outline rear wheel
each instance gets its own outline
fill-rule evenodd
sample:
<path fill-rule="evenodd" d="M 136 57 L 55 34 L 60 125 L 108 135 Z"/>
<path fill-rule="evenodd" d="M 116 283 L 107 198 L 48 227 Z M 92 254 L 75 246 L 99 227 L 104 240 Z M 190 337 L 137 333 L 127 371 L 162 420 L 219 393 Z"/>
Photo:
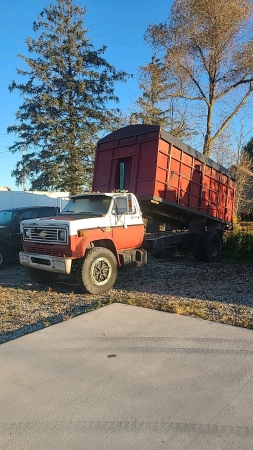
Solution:
<path fill-rule="evenodd" d="M 32 268 L 25 266 L 25 270 L 26 274 L 30 280 L 39 284 L 47 284 L 52 282 L 57 278 L 58 274 L 37 269 Z"/>
<path fill-rule="evenodd" d="M 113 253 L 109 249 L 100 247 L 95 247 L 88 250 L 84 258 L 79 261 L 76 272 L 78 284 L 84 292 L 88 292 L 92 294 L 96 294 L 103 293 L 111 289 L 115 283 L 117 276 L 117 271 L 118 267 L 116 259 Z"/>
<path fill-rule="evenodd" d="M 221 254 L 221 239 L 217 232 L 206 232 L 203 236 L 201 242 L 201 256 L 203 261 L 206 262 L 215 262 L 219 261 Z"/>

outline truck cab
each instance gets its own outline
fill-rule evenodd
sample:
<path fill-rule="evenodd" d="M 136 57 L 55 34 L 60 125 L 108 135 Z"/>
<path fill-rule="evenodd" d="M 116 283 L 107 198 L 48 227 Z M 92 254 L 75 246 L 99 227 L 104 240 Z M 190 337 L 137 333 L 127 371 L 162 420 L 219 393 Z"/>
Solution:
<path fill-rule="evenodd" d="M 144 238 L 144 225 L 140 208 L 136 198 L 132 193 L 125 192 L 101 193 L 85 193 L 71 196 L 70 201 L 58 216 L 50 219 L 44 219 L 26 220 L 21 222 L 21 228 L 23 248 L 19 255 L 21 264 L 25 266 L 28 276 L 34 281 L 41 283 L 46 283 L 54 280 L 58 274 L 68 274 L 75 272 L 79 284 L 83 291 L 94 293 L 104 292 L 111 288 L 116 281 L 117 273 L 117 268 L 135 261 L 140 264 L 144 263 L 146 259 L 146 252 L 140 248 Z"/>

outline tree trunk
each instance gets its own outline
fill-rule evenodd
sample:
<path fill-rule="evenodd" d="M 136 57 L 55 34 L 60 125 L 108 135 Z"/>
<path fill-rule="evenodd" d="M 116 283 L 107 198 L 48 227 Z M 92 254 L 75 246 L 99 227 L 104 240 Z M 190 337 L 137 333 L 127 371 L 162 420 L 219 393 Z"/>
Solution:
<path fill-rule="evenodd" d="M 209 100 L 207 118 L 206 132 L 204 141 L 203 154 L 208 157 L 210 157 L 213 141 L 211 135 L 212 131 L 213 113 L 213 105 L 214 107 L 213 101 L 215 88 L 214 83 L 210 83 L 210 87 Z"/>

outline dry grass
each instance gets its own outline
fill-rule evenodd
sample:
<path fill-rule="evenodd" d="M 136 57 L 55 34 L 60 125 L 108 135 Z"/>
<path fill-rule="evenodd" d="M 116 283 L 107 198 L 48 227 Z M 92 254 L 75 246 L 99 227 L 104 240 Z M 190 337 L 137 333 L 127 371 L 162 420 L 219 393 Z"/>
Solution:
<path fill-rule="evenodd" d="M 131 297 L 130 299 L 121 301 L 121 303 L 131 304 L 131 305 L 153 309 L 177 314 L 190 316 L 212 321 L 246 328 L 253 329 L 253 321 L 252 310 L 242 306 L 213 301 L 205 301 L 196 299 L 192 299 L 190 302 L 183 299 L 171 298 L 160 301 L 156 299 L 141 299 L 136 296 L 136 298 Z"/>

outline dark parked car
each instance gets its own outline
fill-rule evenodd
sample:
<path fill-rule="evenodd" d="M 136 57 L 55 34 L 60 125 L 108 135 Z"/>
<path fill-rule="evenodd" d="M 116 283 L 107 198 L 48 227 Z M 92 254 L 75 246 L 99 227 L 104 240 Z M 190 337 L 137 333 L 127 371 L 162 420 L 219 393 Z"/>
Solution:
<path fill-rule="evenodd" d="M 11 258 L 15 257 L 19 252 L 22 248 L 20 230 L 20 222 L 26 219 L 55 216 L 59 211 L 58 207 L 35 206 L 37 207 L 25 207 L 19 208 L 5 209 L 0 211 L 0 269 L 6 267 L 10 262 Z"/>

